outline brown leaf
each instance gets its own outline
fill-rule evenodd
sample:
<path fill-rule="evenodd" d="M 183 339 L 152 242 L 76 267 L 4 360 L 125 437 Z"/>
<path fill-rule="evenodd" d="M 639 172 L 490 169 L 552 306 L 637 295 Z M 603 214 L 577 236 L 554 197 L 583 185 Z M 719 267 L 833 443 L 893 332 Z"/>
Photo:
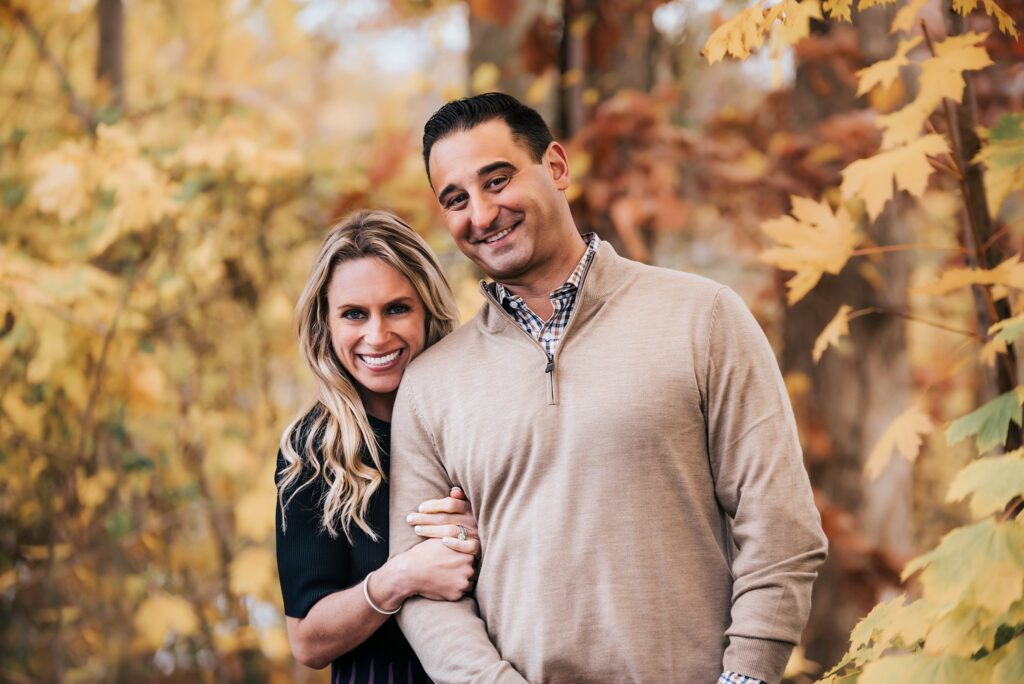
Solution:
<path fill-rule="evenodd" d="M 489 23 L 501 26 L 508 26 L 517 13 L 518 7 L 518 0 L 470 0 L 469 4 L 471 14 L 475 17 Z"/>

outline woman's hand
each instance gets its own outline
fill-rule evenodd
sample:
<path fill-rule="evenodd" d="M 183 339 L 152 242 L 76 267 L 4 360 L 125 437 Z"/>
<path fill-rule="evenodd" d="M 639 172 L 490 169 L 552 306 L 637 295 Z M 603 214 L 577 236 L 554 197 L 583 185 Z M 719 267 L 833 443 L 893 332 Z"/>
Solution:
<path fill-rule="evenodd" d="M 452 549 L 474 556 L 479 553 L 480 547 L 477 523 L 470 510 L 469 503 L 460 487 L 454 486 L 447 498 L 425 501 L 420 505 L 418 511 L 407 516 L 407 522 L 413 526 L 417 535 L 426 538 L 442 539 Z M 466 540 L 459 541 L 460 525 L 465 531 Z"/>
<path fill-rule="evenodd" d="M 472 588 L 472 582 L 474 571 L 472 555 L 455 551 L 439 539 L 427 539 L 408 550 L 390 559 L 385 567 L 392 566 L 395 572 L 402 577 L 407 588 L 407 595 L 417 595 L 434 600 L 456 601 Z"/>

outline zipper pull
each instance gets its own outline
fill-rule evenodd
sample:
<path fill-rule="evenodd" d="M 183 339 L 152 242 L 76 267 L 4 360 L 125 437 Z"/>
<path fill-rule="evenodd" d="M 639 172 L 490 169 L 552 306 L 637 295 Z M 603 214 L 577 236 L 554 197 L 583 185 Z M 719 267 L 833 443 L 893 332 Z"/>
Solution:
<path fill-rule="evenodd" d="M 545 368 L 544 372 L 549 374 L 554 371 L 554 360 L 552 355 L 548 355 L 548 361 Z"/>

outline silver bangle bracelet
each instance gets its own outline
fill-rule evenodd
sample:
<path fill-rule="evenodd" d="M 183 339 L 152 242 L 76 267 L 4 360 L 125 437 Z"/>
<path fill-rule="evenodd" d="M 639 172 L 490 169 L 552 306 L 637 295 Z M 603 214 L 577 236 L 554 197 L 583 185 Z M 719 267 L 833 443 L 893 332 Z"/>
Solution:
<path fill-rule="evenodd" d="M 377 606 L 372 600 L 369 595 L 368 586 L 368 582 L 373 573 L 371 571 L 364 579 L 362 585 L 363 593 L 366 601 L 373 610 L 384 615 L 393 615 L 399 612 L 401 608 L 400 604 L 398 608 L 390 611 L 384 610 Z"/>

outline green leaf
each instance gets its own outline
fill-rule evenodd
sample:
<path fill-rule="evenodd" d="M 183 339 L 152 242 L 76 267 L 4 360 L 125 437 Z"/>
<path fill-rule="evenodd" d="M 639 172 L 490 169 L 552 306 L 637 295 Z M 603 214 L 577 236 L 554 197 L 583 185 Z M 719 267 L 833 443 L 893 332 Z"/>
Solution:
<path fill-rule="evenodd" d="M 9 209 L 15 208 L 22 203 L 27 193 L 26 187 L 15 180 L 9 179 L 0 182 L 0 188 L 2 191 L 3 203 Z"/>
<path fill-rule="evenodd" d="M 1020 427 L 1022 423 L 1021 388 L 1016 388 L 990 401 L 975 411 L 952 422 L 946 430 L 947 444 L 952 445 L 974 434 L 977 449 L 981 454 L 1004 443 L 1011 420 Z"/>
<path fill-rule="evenodd" d="M 949 603 L 953 604 L 966 603 L 978 605 L 997 615 L 1005 611 L 1024 595 L 1024 525 L 1015 521 L 998 523 L 990 518 L 974 524 L 956 529 L 944 536 L 939 545 L 931 551 L 914 559 L 904 569 L 902 575 L 903 580 L 922 569 L 921 580 L 926 598 L 933 604 Z"/>
<path fill-rule="evenodd" d="M 908 655 L 891 656 L 867 665 L 858 684 L 892 684 L 898 682 L 918 682 L 930 684 L 963 684 L 971 682 L 986 682 L 991 670 L 991 664 L 984 661 L 974 661 L 954 655 L 935 656 L 923 653 L 916 653 Z"/>
<path fill-rule="evenodd" d="M 1000 456 L 981 459 L 973 462 L 958 473 L 951 484 L 946 499 L 949 502 L 959 501 L 971 495 L 970 504 L 972 515 L 976 518 L 1002 511 L 1005 506 L 1013 497 L 1024 494 L 1024 448 Z"/>
<path fill-rule="evenodd" d="M 208 173 L 204 173 L 187 180 L 183 183 L 175 199 L 181 202 L 187 202 L 193 199 L 213 184 L 213 176 Z"/>

